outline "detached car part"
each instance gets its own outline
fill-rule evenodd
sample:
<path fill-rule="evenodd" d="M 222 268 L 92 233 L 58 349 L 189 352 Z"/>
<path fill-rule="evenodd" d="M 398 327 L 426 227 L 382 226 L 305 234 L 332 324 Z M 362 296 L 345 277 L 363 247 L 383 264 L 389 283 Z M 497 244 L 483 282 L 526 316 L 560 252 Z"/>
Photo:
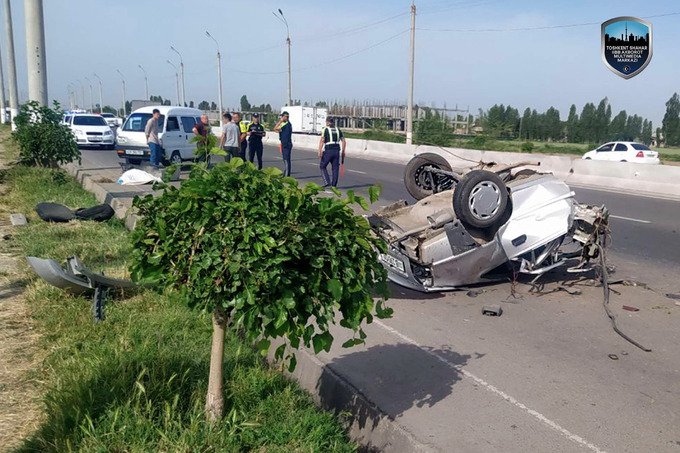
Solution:
<path fill-rule="evenodd" d="M 462 171 L 452 171 L 442 156 L 428 153 L 414 157 L 407 166 L 405 183 L 411 194 L 417 193 L 419 201 L 410 207 L 403 201 L 382 208 L 369 218 L 374 230 L 388 245 L 388 253 L 380 256 L 391 280 L 400 285 L 424 292 L 451 290 L 461 286 L 506 278 L 510 271 L 538 276 L 565 264 L 567 259 L 580 258 L 580 263 L 568 270 L 575 272 L 586 270 L 588 262 L 598 256 L 601 238 L 608 227 L 608 212 L 606 208 L 581 205 L 576 202 L 573 193 L 565 183 L 548 174 L 542 174 L 530 169 L 517 169 L 532 163 L 509 165 L 482 164 Z M 450 183 L 451 189 L 439 190 Z"/>
<path fill-rule="evenodd" d="M 105 317 L 106 296 L 109 290 L 131 288 L 137 286 L 133 281 L 108 277 L 102 273 L 98 274 L 82 266 L 75 255 L 66 259 L 66 269 L 63 269 L 55 260 L 32 257 L 27 257 L 28 263 L 41 278 L 53 286 L 63 289 L 75 295 L 80 295 L 89 293 L 93 294 L 93 312 L 95 322 L 103 321 Z"/>

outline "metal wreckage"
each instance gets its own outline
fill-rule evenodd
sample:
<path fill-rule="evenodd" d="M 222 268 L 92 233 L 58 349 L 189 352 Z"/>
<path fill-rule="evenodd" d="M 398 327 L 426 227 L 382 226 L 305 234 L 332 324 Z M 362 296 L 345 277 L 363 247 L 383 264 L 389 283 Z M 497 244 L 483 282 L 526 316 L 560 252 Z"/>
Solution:
<path fill-rule="evenodd" d="M 608 212 L 607 208 L 578 204 L 570 188 L 552 175 L 527 168 L 539 164 L 527 162 L 511 165 L 484 163 L 462 170 L 454 170 L 443 156 L 431 152 L 414 156 L 407 166 L 404 179 L 407 190 L 418 202 L 409 206 L 404 200 L 382 208 L 368 218 L 374 230 L 388 245 L 388 253 L 379 256 L 391 280 L 399 285 L 423 292 L 436 292 L 456 289 L 462 286 L 505 279 L 513 274 L 528 274 L 538 277 L 555 268 L 569 265 L 568 272 L 581 272 L 591 269 L 591 261 L 596 263 L 602 251 L 608 230 Z"/>

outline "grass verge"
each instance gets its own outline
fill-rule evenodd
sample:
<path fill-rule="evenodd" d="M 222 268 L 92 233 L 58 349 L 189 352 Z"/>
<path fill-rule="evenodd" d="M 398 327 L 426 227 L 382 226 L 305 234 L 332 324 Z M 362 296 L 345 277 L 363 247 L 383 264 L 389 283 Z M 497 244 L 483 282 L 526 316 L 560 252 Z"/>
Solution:
<path fill-rule="evenodd" d="M 269 367 L 254 349 L 230 333 L 225 344 L 225 380 L 227 417 L 213 427 L 205 423 L 203 409 L 208 377 L 211 322 L 209 314 L 192 311 L 173 295 L 146 290 L 135 294 L 118 295 L 108 307 L 106 323 L 93 324 L 89 298 L 71 296 L 42 282 L 23 264 L 28 281 L 25 296 L 41 338 L 39 343 L 46 356 L 33 375 L 43 383 L 45 420 L 39 428 L 17 451 L 116 451 L 120 452 L 171 451 L 346 452 L 358 449 L 347 438 L 340 422 L 332 415 L 319 410 L 308 395 L 293 382 Z M 88 267 L 119 276 L 125 274 L 129 252 L 127 232 L 121 222 L 52 224 L 42 223 L 33 212 L 38 201 L 54 201 L 73 207 L 92 206 L 96 201 L 72 179 L 59 171 L 20 167 L 12 167 L 0 173 L 0 184 L 4 184 L 6 191 L 3 201 L 12 211 L 28 214 L 30 224 L 16 231 L 8 242 L 23 255 L 34 255 L 62 260 L 70 254 L 77 254 Z"/>

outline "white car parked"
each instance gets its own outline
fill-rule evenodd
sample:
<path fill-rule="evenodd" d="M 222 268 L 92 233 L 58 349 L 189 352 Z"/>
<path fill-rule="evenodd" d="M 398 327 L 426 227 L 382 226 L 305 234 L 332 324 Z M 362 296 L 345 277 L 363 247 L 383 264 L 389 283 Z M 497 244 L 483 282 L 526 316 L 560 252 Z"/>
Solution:
<path fill-rule="evenodd" d="M 642 163 L 651 164 L 659 164 L 660 162 L 657 152 L 652 150 L 643 144 L 632 142 L 609 142 L 594 150 L 588 152 L 583 155 L 582 159 L 587 160 L 593 160 Z"/>
<path fill-rule="evenodd" d="M 105 120 L 110 127 L 118 127 L 122 125 L 122 119 L 111 113 L 102 113 L 101 115 Z"/>
<path fill-rule="evenodd" d="M 70 126 L 76 139 L 78 146 L 96 146 L 110 149 L 114 149 L 115 142 L 113 133 L 110 127 L 102 116 L 91 114 L 76 114 L 71 117 Z"/>

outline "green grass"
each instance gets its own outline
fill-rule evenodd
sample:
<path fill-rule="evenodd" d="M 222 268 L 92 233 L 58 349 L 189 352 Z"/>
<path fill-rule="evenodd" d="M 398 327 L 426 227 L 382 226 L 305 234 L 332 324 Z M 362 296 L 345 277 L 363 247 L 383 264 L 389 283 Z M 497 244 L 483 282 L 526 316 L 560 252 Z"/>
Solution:
<path fill-rule="evenodd" d="M 358 448 L 348 440 L 339 420 L 316 407 L 307 393 L 268 365 L 251 346 L 232 333 L 227 335 L 224 367 L 227 417 L 212 427 L 205 423 L 203 409 L 207 384 L 212 325 L 209 314 L 192 311 L 172 294 L 161 294 L 148 290 L 116 295 L 107 308 L 107 320 L 97 325 L 93 323 L 89 297 L 73 297 L 40 281 L 26 266 L 28 284 L 25 296 L 42 337 L 41 344 L 46 356 L 42 365 L 31 377 L 43 383 L 45 417 L 41 427 L 16 451 L 25 452 L 41 451 L 130 452 L 165 451 L 350 452 Z M 69 177 L 46 169 L 11 167 L 0 174 L 5 192 L 1 202 L 4 208 L 28 214 L 30 225 L 14 231 L 8 245 L 23 254 L 54 258 L 60 261 L 74 252 L 91 268 L 124 277 L 129 253 L 128 234 L 121 222 L 94 223 L 46 224 L 37 219 L 32 209 L 38 201 L 56 201 L 73 207 L 92 206 L 96 201 Z"/>
<path fill-rule="evenodd" d="M 344 132 L 343 133 L 346 138 L 352 138 L 366 140 L 382 141 L 386 142 L 397 143 L 405 143 L 405 136 L 392 133 L 387 131 L 375 130 L 367 130 L 362 133 L 358 133 Z"/>

